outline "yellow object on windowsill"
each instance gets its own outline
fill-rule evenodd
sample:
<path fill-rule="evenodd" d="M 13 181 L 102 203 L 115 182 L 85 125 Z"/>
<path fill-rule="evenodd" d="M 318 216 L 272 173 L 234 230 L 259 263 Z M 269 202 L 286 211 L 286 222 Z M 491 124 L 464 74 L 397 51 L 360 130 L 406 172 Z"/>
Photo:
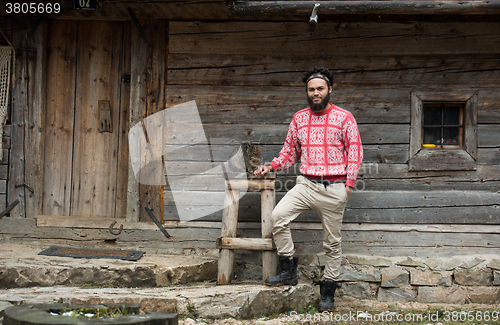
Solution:
<path fill-rule="evenodd" d="M 434 144 L 423 144 L 423 146 L 422 144 L 423 148 L 434 148 L 437 146 Z"/>

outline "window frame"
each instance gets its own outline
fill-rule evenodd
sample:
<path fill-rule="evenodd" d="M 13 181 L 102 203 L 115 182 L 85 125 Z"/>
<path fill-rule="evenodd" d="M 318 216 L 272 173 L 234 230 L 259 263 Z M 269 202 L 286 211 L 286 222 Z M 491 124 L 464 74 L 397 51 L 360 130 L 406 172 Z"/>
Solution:
<path fill-rule="evenodd" d="M 464 118 L 465 106 L 464 102 L 443 102 L 429 101 L 425 102 L 422 102 L 423 106 L 423 119 L 422 123 L 423 131 L 423 137 L 425 138 L 425 129 L 439 129 L 442 136 L 444 133 L 444 128 L 458 128 L 459 132 L 459 144 L 450 145 L 442 143 L 438 145 L 435 145 L 437 149 L 464 148 L 465 146 L 465 129 Z M 431 125 L 432 124 L 425 125 L 425 112 L 426 108 L 433 106 L 436 108 L 440 108 L 441 114 L 441 124 Z M 458 118 L 460 123 L 457 125 L 444 124 L 444 109 L 447 107 L 454 107 L 459 106 L 459 114 Z M 425 143 L 422 144 L 425 146 Z"/>
<path fill-rule="evenodd" d="M 453 170 L 477 170 L 477 101 L 478 91 L 469 89 L 449 89 L 451 90 L 431 91 L 417 91 L 411 92 L 410 99 L 411 115 L 410 138 L 410 154 L 408 162 L 409 167 L 409 171 L 430 171 Z M 464 147 L 460 148 L 423 148 L 423 102 L 450 103 L 464 102 Z"/>

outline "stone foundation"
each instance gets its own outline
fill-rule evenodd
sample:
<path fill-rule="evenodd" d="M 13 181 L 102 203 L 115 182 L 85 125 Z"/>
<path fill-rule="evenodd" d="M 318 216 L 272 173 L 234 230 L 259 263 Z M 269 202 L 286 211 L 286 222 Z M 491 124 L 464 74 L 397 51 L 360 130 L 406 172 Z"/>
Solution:
<path fill-rule="evenodd" d="M 376 300 L 380 302 L 409 302 L 432 303 L 465 304 L 469 303 L 490 304 L 500 303 L 500 259 L 496 256 L 462 256 L 451 258 L 430 259 L 410 257 L 393 257 L 389 258 L 353 255 L 344 255 L 340 274 L 338 296 L 347 296 L 359 299 L 365 299 Z M 300 262 L 298 274 L 301 281 L 312 282 L 319 282 L 324 263 L 324 253 L 309 255 L 300 256 Z M 245 261 L 239 260 L 236 266 L 236 279 L 261 279 L 261 270 L 255 256 L 251 257 L 247 253 L 243 256 Z"/>

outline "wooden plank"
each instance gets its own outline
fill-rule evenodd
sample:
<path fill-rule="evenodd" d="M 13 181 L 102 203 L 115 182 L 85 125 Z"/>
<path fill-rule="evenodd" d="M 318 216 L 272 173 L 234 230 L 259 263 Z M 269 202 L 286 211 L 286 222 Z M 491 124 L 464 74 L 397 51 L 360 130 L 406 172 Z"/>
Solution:
<path fill-rule="evenodd" d="M 477 160 L 478 141 L 477 132 L 478 132 L 477 127 L 478 95 L 476 91 L 465 103 L 465 121 L 464 130 L 466 135 L 465 138 L 465 148 L 470 156 L 475 160 Z"/>
<path fill-rule="evenodd" d="M 492 123 L 496 124 L 500 124 L 500 90 L 493 88 L 487 89 L 481 89 L 478 93 L 478 100 L 477 98 L 478 105 L 477 120 L 478 124 L 488 124 Z"/>
<path fill-rule="evenodd" d="M 169 84 L 178 85 L 196 85 L 257 86 L 287 87 L 291 86 L 304 87 L 301 78 L 301 72 L 315 65 L 328 67 L 334 74 L 334 87 L 383 87 L 398 88 L 402 85 L 415 88 L 450 87 L 496 87 L 500 79 L 500 72 L 497 68 L 500 62 L 498 56 L 489 54 L 461 55 L 452 54 L 444 55 L 391 55 L 373 56 L 371 52 L 364 55 L 351 55 L 347 56 L 342 53 L 336 53 L 326 57 L 302 56 L 291 53 L 270 54 L 265 52 L 257 54 L 236 54 L 222 55 L 207 53 L 177 54 L 172 52 L 169 56 L 169 67 L 168 76 Z"/>
<path fill-rule="evenodd" d="M 500 166 L 496 164 L 489 165 L 485 164 L 478 165 L 476 171 L 429 171 L 409 172 L 407 164 L 380 163 L 366 162 L 361 166 L 357 182 L 356 189 L 361 190 L 397 190 L 406 191 L 417 190 L 421 191 L 432 190 L 466 190 L 495 191 L 500 180 Z M 169 176 L 171 180 L 185 179 L 186 175 L 190 175 L 190 182 L 185 183 L 191 190 L 212 191 L 222 190 L 222 186 L 223 182 L 216 181 L 220 176 L 209 177 L 195 176 L 191 176 L 196 170 L 200 171 L 200 165 L 193 164 L 190 162 L 185 162 L 179 166 L 186 166 L 185 172 Z M 279 172 L 276 182 L 276 191 L 285 191 L 295 185 L 295 178 L 300 173 L 299 169 L 300 165 L 297 164 L 282 172 Z"/>
<path fill-rule="evenodd" d="M 7 208 L 7 195 L 5 194 L 0 194 L 0 209 L 2 209 L 2 211 Z"/>
<path fill-rule="evenodd" d="M 127 204 L 129 173 L 129 156 L 128 133 L 130 126 L 130 113 L 131 109 L 130 104 L 130 81 L 122 81 L 120 87 L 120 104 L 119 109 L 120 115 L 118 129 L 119 134 L 118 138 L 117 177 L 115 207 L 115 217 L 120 218 L 125 218 L 127 214 Z M 123 41 L 122 46 L 121 71 L 122 76 L 131 75 L 131 23 L 123 23 Z"/>
<path fill-rule="evenodd" d="M 500 224 L 500 219 L 498 218 L 499 194 L 494 192 L 475 191 L 407 191 L 403 192 L 395 191 L 354 191 L 347 205 L 344 217 L 344 222 L 395 223 L 416 223 L 423 224 L 427 223 L 472 224 Z M 248 193 L 240 199 L 240 214 L 239 219 L 244 222 L 258 222 L 262 216 L 259 208 L 260 198 L 258 193 Z M 198 215 L 203 215 L 202 211 L 207 211 L 204 218 L 196 219 L 200 221 L 216 221 L 221 220 L 221 212 L 213 213 L 211 207 L 210 193 L 205 193 L 199 196 L 207 199 L 205 201 L 191 202 L 190 210 L 196 210 Z M 164 217 L 178 221 L 177 212 L 173 200 L 166 203 L 165 211 L 171 212 Z M 319 222 L 319 218 L 311 211 L 302 214 L 297 220 L 303 222 Z M 286 193 L 281 192 L 276 194 L 278 202 Z M 183 207 L 187 202 L 175 202 Z M 170 194 L 166 193 L 166 198 Z"/>
<path fill-rule="evenodd" d="M 409 158 L 412 159 L 418 152 L 422 147 L 422 133 L 423 107 L 422 100 L 416 92 L 411 92 L 411 115 L 410 138 L 410 147 Z"/>
<path fill-rule="evenodd" d="M 477 161 L 466 151 L 461 149 L 451 150 L 443 150 L 421 149 L 417 154 L 410 159 L 409 164 L 409 171 L 427 171 L 434 170 L 438 171 L 447 170 L 475 170 L 477 167 Z"/>
<path fill-rule="evenodd" d="M 7 179 L 8 177 L 8 172 L 9 166 L 7 165 L 0 165 L 0 179 Z"/>
<path fill-rule="evenodd" d="M 11 131 L 11 139 L 12 143 L 9 170 L 9 185 L 7 201 L 12 202 L 18 199 L 20 202 L 15 209 L 11 211 L 10 215 L 14 217 L 26 218 L 25 202 L 25 192 L 23 187 L 15 187 L 25 183 L 25 127 L 28 108 L 31 104 L 28 97 L 29 82 L 28 57 L 28 51 L 18 51 L 15 58 L 13 60 L 14 64 L 13 68 L 15 77 L 12 81 L 13 86 L 12 91 L 11 121 L 12 126 Z M 12 45 L 18 48 L 27 48 L 29 43 L 27 35 L 32 19 L 19 19 L 13 19 L 13 23 L 19 28 L 12 34 Z"/>
<path fill-rule="evenodd" d="M 461 224 L 420 224 L 416 223 L 398 224 L 376 223 L 357 223 L 343 222 L 342 227 L 342 231 L 380 231 L 403 232 L 429 232 L 440 233 L 444 232 L 453 233 L 489 233 L 496 234 L 500 232 L 500 225 Z M 41 215 L 36 218 L 36 227 L 84 228 L 107 229 L 113 221 L 117 220 L 113 218 L 97 218 L 89 216 L 81 217 L 66 217 Z M 206 229 L 221 229 L 221 222 L 176 221 L 167 221 L 162 224 L 167 229 L 181 228 Z M 129 222 L 120 220 L 118 224 L 123 224 L 124 229 L 157 230 L 157 226 L 153 223 L 135 222 Z M 322 230 L 322 225 L 319 223 L 301 222 L 293 221 L 290 226 L 292 230 Z M 261 224 L 254 222 L 238 222 L 238 229 L 243 232 L 249 230 L 257 230 L 261 229 Z"/>
<path fill-rule="evenodd" d="M 146 74 L 144 74 L 144 63 L 143 61 L 146 56 L 146 47 L 141 44 L 142 40 L 138 31 L 134 26 L 130 26 L 131 32 L 131 38 L 130 42 L 131 46 L 131 66 L 130 103 L 130 112 L 129 129 L 142 121 L 142 115 L 146 105 L 145 100 Z M 131 164 L 129 164 L 128 192 L 127 199 L 127 221 L 134 222 L 139 222 L 141 211 L 142 210 L 139 198 L 139 184 L 135 178 Z M 132 25 L 131 21 L 128 25 Z"/>
<path fill-rule="evenodd" d="M 28 58 L 28 73 L 30 77 L 28 92 L 32 103 L 28 106 L 27 119 L 25 126 L 25 182 L 34 190 L 34 194 L 25 188 L 26 210 L 26 218 L 34 218 L 42 212 L 44 180 L 43 174 L 44 168 L 45 131 L 44 133 L 46 108 L 47 81 L 47 24 L 43 22 L 36 30 L 29 42 L 29 48 L 36 48 L 36 54 L 32 57 Z"/>
<path fill-rule="evenodd" d="M 493 124 L 489 125 L 481 124 L 477 126 L 478 132 L 477 130 L 478 136 L 478 148 L 491 147 L 500 147 L 500 124 Z"/>
<path fill-rule="evenodd" d="M 268 125 L 246 124 L 217 124 L 213 123 L 204 125 L 204 127 L 207 138 L 223 138 L 234 139 L 238 141 L 251 141 L 260 142 L 268 144 L 283 144 L 288 129 L 288 125 L 276 125 L 272 127 Z M 360 134 L 363 144 L 394 144 L 409 143 L 409 125 L 403 124 L 358 124 Z"/>
<path fill-rule="evenodd" d="M 358 190 L 369 190 L 373 191 L 388 190 L 398 190 L 409 191 L 413 190 L 420 191 L 424 191 L 440 189 L 447 190 L 447 189 L 462 190 L 491 191 L 495 191 L 500 185 L 500 181 L 490 180 L 479 181 L 469 180 L 455 180 L 444 177 L 440 177 L 418 178 L 409 178 L 404 180 L 392 178 L 393 179 L 361 179 L 356 182 L 355 187 Z"/>
<path fill-rule="evenodd" d="M 500 148 L 479 148 L 478 151 L 478 163 L 481 164 L 492 164 L 490 165 L 498 164 L 499 161 L 500 163 Z"/>
<path fill-rule="evenodd" d="M 203 123 L 239 123 L 243 120 L 251 120 L 261 123 L 289 123 L 294 113 L 307 106 L 303 87 L 282 87 L 270 89 L 264 86 L 247 87 L 192 85 L 186 86 L 169 85 L 167 92 L 167 102 L 170 107 L 179 104 L 195 99 Z M 337 87 L 333 90 L 331 98 L 336 105 L 350 111 L 359 123 L 410 123 L 410 95 L 412 88 L 399 87 L 395 88 L 363 87 Z M 471 94 L 477 91 L 478 97 L 478 124 L 500 124 L 500 92 L 493 89 L 461 89 L 453 90 L 453 94 L 467 93 L 457 98 L 464 101 L 468 99 L 467 94 Z M 448 89 L 445 93 L 450 93 L 453 89 Z"/>
<path fill-rule="evenodd" d="M 79 37 L 79 44 L 76 97 L 75 114 L 75 134 L 73 160 L 73 175 L 71 205 L 71 215 L 114 216 L 117 179 L 117 156 L 119 132 L 99 132 L 98 105 L 98 100 L 109 100 L 112 108 L 113 125 L 118 125 L 120 101 L 120 72 L 123 29 L 123 23 L 95 22 L 81 22 L 78 27 Z"/>
<path fill-rule="evenodd" d="M 49 21 L 48 33 L 47 70 L 46 118 L 45 137 L 43 206 L 42 210 L 44 214 L 70 216 L 70 206 L 72 174 L 74 123 L 75 92 L 77 53 L 76 36 L 78 23 L 69 21 L 57 20 Z"/>
<path fill-rule="evenodd" d="M 266 253 L 273 250 L 273 240 L 270 238 L 218 238 L 216 246 L 219 249 L 242 250 L 259 250 L 264 252 L 262 253 Z M 272 269 L 274 274 L 276 269 Z"/>
<path fill-rule="evenodd" d="M 485 183 L 491 181 L 496 181 L 500 180 L 500 165 L 478 165 L 477 171 L 427 171 L 409 172 L 408 168 L 408 164 L 382 163 L 366 162 L 361 165 L 357 179 L 369 180 L 373 179 L 388 180 L 397 180 L 401 183 L 401 187 L 404 188 L 406 182 L 414 180 L 421 180 L 425 182 L 441 182 L 448 181 L 449 183 L 458 182 L 478 182 Z M 296 164 L 290 168 L 277 174 L 277 179 L 276 188 L 279 189 L 283 178 L 288 177 L 295 177 L 300 173 L 299 168 L 299 164 Z M 200 165 L 192 162 L 182 162 L 185 167 L 184 172 L 179 168 L 178 176 L 183 177 L 194 174 L 198 169 L 198 173 L 204 165 Z"/>
<path fill-rule="evenodd" d="M 449 246 L 472 247 L 498 247 L 498 234 L 488 234 L 472 233 L 465 236 L 459 236 L 455 233 L 442 233 L 438 236 L 434 233 L 419 233 L 407 232 L 403 237 L 401 233 L 385 232 L 365 232 L 343 233 L 343 241 L 349 242 L 361 245 L 380 246 L 391 247 L 389 246 L 399 247 L 403 246 L 424 247 Z M 300 233 L 295 236 L 300 238 Z M 371 240 L 366 240 L 368 236 Z M 307 237 L 307 234 L 302 235 Z"/>
<path fill-rule="evenodd" d="M 500 254 L 498 238 L 498 231 L 494 233 L 480 231 L 476 233 L 473 227 L 457 226 L 450 226 L 451 231 L 440 232 L 438 228 L 448 225 L 438 225 L 429 231 L 424 228 L 428 225 L 411 225 L 403 231 L 396 230 L 399 225 L 394 225 L 394 231 L 388 229 L 386 224 L 375 227 L 371 225 L 365 229 L 343 229 L 343 253 L 381 256 L 411 256 L 422 257 L 485 254 L 490 253 L 496 255 Z M 11 242 L 33 240 L 48 244 L 65 244 L 79 242 L 85 245 L 99 245 L 104 239 L 114 239 L 118 247 L 128 247 L 132 248 L 146 238 L 152 242 L 146 249 L 156 248 L 182 251 L 187 244 L 190 248 L 215 249 L 215 240 L 220 234 L 220 228 L 189 227 L 168 229 L 173 235 L 171 239 L 166 241 L 160 231 L 148 230 L 130 230 L 127 235 L 122 233 L 117 237 L 99 229 L 83 229 L 52 227 L 37 227 L 34 219 L 4 218 L 0 221 L 0 234 L 5 238 L 9 238 Z M 314 254 L 322 251 L 322 232 L 320 223 L 313 229 L 310 224 L 301 224 L 302 228 L 293 228 L 299 224 L 291 223 L 297 250 L 301 254 Z M 240 228 L 237 235 L 259 236 L 259 228 Z"/>
<path fill-rule="evenodd" d="M 452 207 L 432 207 L 428 208 L 424 207 L 413 208 L 381 209 L 373 208 L 356 209 L 349 206 L 346 210 L 344 216 L 344 222 L 375 223 L 400 224 L 410 223 L 431 224 L 437 223 L 440 224 L 478 224 L 493 225 L 500 224 L 498 217 L 498 208 L 494 206 Z M 241 212 L 239 218 L 242 222 L 259 222 L 260 218 L 260 210 L 253 204 L 249 205 L 241 203 Z M 221 220 L 222 216 L 221 212 L 212 213 L 213 209 L 209 209 L 209 207 L 197 206 L 190 208 L 198 213 L 205 208 L 208 211 L 203 218 L 195 219 L 196 222 L 204 222 L 211 221 L 216 222 Z M 319 218 L 313 211 L 307 211 L 300 215 L 295 221 L 299 222 L 321 223 Z M 180 219 L 176 216 L 177 210 L 173 206 L 172 213 L 165 216 L 165 219 L 176 220 Z M 168 207 L 165 207 L 165 211 L 169 211 Z M 279 194 L 276 196 L 280 197 L 283 195 Z"/>
<path fill-rule="evenodd" d="M 252 22 L 231 22 L 209 23 L 173 21 L 170 26 L 170 53 L 180 54 L 205 53 L 228 55 L 235 54 L 259 54 L 264 48 L 267 53 L 292 53 L 305 56 L 314 52 L 321 53 L 327 47 L 331 53 L 341 53 L 345 55 L 416 55 L 475 54 L 491 54 L 500 52 L 500 26 L 495 23 L 476 24 L 472 23 L 447 23 L 437 24 L 430 22 L 421 22 L 414 24 L 391 23 L 381 24 L 366 22 L 321 23 L 315 33 L 305 33 L 303 25 L 290 22 L 279 23 L 269 22 L 262 22 L 257 25 Z M 457 42 L 457 37 L 465 39 L 468 42 Z"/>
<path fill-rule="evenodd" d="M 227 161 L 230 157 L 229 153 L 235 153 L 239 147 L 239 143 L 234 145 L 217 145 L 211 143 L 209 147 L 212 157 L 205 155 L 206 144 L 200 145 L 198 151 L 195 146 L 190 147 L 194 150 L 177 150 L 174 155 L 165 156 L 165 161 L 182 161 L 186 162 L 193 161 L 202 161 L 223 162 Z M 364 154 L 363 161 L 366 163 L 406 163 L 408 160 L 408 144 L 385 144 L 375 145 L 363 144 L 363 150 Z M 273 144 L 267 145 L 262 144 L 260 148 L 262 152 L 262 156 L 263 162 L 269 162 L 278 155 L 284 144 Z M 204 184 L 203 179 L 198 180 Z"/>
<path fill-rule="evenodd" d="M 303 85 L 299 87 L 285 87 L 273 85 L 273 87 L 249 86 L 236 87 L 232 86 L 180 85 L 169 85 L 167 89 L 167 105 L 171 107 L 188 101 L 195 100 L 203 123 L 240 123 L 244 121 L 252 121 L 256 123 L 289 123 L 296 112 L 308 106 L 306 100 L 306 95 Z M 350 111 L 356 119 L 357 123 L 410 123 L 410 111 L 409 106 L 411 89 L 402 87 L 395 89 L 391 88 L 351 87 L 337 87 L 332 91 L 331 99 L 336 105 Z"/>
<path fill-rule="evenodd" d="M 136 29 L 132 28 L 132 78 L 143 83 L 137 91 L 142 98 L 141 106 L 141 117 L 145 118 L 154 114 L 164 109 L 164 99 L 166 54 L 165 52 L 167 41 L 168 33 L 166 21 L 162 20 L 141 20 L 140 22 L 148 39 L 149 43 L 147 44 L 140 38 Z M 149 220 L 149 217 L 143 208 L 148 207 L 158 216 L 163 216 L 163 186 L 139 184 L 139 202 L 141 207 L 139 211 L 139 221 Z M 131 98 L 131 104 L 136 104 L 134 103 Z M 152 140 L 151 143 L 158 143 Z"/>

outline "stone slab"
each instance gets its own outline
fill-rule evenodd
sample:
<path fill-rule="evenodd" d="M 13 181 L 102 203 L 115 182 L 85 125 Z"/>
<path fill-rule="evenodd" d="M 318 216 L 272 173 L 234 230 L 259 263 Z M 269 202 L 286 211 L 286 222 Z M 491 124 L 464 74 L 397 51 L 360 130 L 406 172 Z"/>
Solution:
<path fill-rule="evenodd" d="M 500 302 L 500 288 L 496 287 L 473 287 L 469 293 L 470 302 L 474 303 L 485 304 L 495 304 Z"/>
<path fill-rule="evenodd" d="M 409 275 L 408 271 L 398 267 L 388 267 L 390 268 L 385 268 L 381 270 L 381 287 L 389 288 L 390 287 L 398 287 L 407 286 L 409 283 Z"/>
<path fill-rule="evenodd" d="M 454 259 L 447 259 L 442 262 L 437 269 L 447 271 L 451 271 L 455 269 L 460 266 L 462 262 L 458 259 L 452 258 Z"/>
<path fill-rule="evenodd" d="M 418 270 L 410 270 L 410 282 L 412 285 L 433 286 L 452 286 L 452 277 L 453 271 L 436 271 Z"/>
<path fill-rule="evenodd" d="M 424 266 L 424 264 L 419 260 L 415 258 L 409 257 L 407 257 L 407 258 L 396 264 L 398 265 L 410 267 L 415 267 Z"/>
<path fill-rule="evenodd" d="M 474 258 L 474 259 L 467 261 L 463 262 L 459 267 L 467 269 L 471 269 L 480 264 L 484 262 L 485 260 L 481 258 L 477 257 Z"/>
<path fill-rule="evenodd" d="M 433 259 L 425 259 L 423 263 L 428 266 L 431 270 L 435 270 L 441 265 L 442 261 L 441 259 L 437 259 L 431 258 Z"/>
<path fill-rule="evenodd" d="M 367 257 L 355 255 L 345 255 L 346 258 L 350 264 L 364 265 L 378 267 L 388 267 L 392 265 L 393 264 L 391 260 L 381 257 Z"/>
<path fill-rule="evenodd" d="M 346 295 L 359 299 L 371 299 L 371 288 L 369 283 L 365 282 L 358 282 L 354 283 L 342 283 L 341 290 L 344 295 Z"/>
<path fill-rule="evenodd" d="M 404 302 L 412 302 L 416 301 L 417 295 L 416 291 L 409 288 L 380 288 L 378 292 L 377 300 L 383 302 L 393 302 L 397 301 Z"/>
<path fill-rule="evenodd" d="M 467 290 L 463 288 L 459 287 L 444 287 L 440 286 L 426 287 L 418 287 L 418 292 L 417 301 L 423 303 L 437 303 L 460 304 L 464 304 L 468 296 Z"/>
<path fill-rule="evenodd" d="M 487 265 L 487 267 L 488 267 L 495 270 L 500 270 L 500 260 L 496 259 L 494 259 L 490 261 Z"/>
<path fill-rule="evenodd" d="M 498 286 L 500 286 L 500 272 L 496 271 L 494 271 L 493 276 L 493 285 Z"/>
<path fill-rule="evenodd" d="M 340 272 L 339 281 L 354 282 L 359 282 L 363 281 L 370 282 L 381 282 L 381 275 L 380 270 L 373 267 L 365 266 L 359 267 L 359 269 L 354 268 L 347 266 L 342 266 Z"/>
<path fill-rule="evenodd" d="M 454 276 L 455 282 L 461 285 L 468 286 L 486 286 L 491 285 L 493 278 L 492 271 L 489 269 L 458 269 L 454 271 Z"/>
<path fill-rule="evenodd" d="M 127 261 L 112 259 L 93 259 L 47 256 L 37 254 L 45 248 L 34 247 L 26 245 L 1 244 L 2 255 L 0 261 L 0 287 L 8 288 L 40 286 L 70 285 L 89 284 L 97 285 L 102 284 L 116 284 L 128 286 L 144 287 L 165 286 L 217 279 L 217 259 L 195 256 L 146 254 L 137 261 Z"/>
<path fill-rule="evenodd" d="M 434 259 L 428 259 L 424 261 L 425 266 L 426 264 L 431 270 L 452 271 L 464 263 L 460 260 L 455 258 L 438 259 L 432 258 Z"/>
<path fill-rule="evenodd" d="M 183 315 L 191 315 L 202 318 L 218 318 L 229 317 L 245 319 L 287 311 L 305 307 L 310 304 L 315 305 L 319 300 L 311 285 L 299 283 L 295 286 L 271 287 L 253 284 L 219 286 L 208 284 L 190 286 L 154 288 L 115 288 L 85 289 L 77 287 L 49 287 L 19 288 L 0 290 L 0 301 L 14 301 L 18 304 L 42 304 L 60 302 L 72 304 L 89 304 L 93 305 L 115 303 L 138 303 L 142 311 L 148 311 L 166 313 L 174 312 Z"/>

